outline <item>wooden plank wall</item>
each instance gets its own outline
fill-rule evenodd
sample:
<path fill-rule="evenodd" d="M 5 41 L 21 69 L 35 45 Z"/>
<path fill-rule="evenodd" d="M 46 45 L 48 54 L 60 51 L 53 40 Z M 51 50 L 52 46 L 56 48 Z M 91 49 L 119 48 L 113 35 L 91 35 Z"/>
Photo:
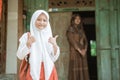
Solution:
<path fill-rule="evenodd" d="M 119 35 L 120 31 L 119 27 L 120 27 L 119 25 L 120 21 L 118 18 L 120 18 L 119 14 L 118 16 L 119 10 L 120 8 L 118 6 L 120 3 L 120 1 L 118 0 L 96 0 L 96 23 L 97 39 L 97 54 L 98 66 L 97 64 L 98 68 L 98 80 L 120 80 L 120 59 L 119 55 L 120 57 L 119 51 L 120 53 L 119 47 L 120 43 L 119 42 L 120 40 Z"/>

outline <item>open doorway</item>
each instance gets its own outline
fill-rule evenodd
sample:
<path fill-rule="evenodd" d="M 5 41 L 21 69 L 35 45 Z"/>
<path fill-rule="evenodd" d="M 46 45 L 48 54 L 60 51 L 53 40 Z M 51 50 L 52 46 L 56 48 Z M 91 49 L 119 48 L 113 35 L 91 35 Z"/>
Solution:
<path fill-rule="evenodd" d="M 79 13 L 81 16 L 83 21 L 83 25 L 85 32 L 88 42 L 88 47 L 87 54 L 88 64 L 89 70 L 90 80 L 97 80 L 97 63 L 96 48 L 96 34 L 95 19 L 95 12 L 93 11 L 82 11 L 78 12 L 73 12 L 73 15 L 75 13 Z"/>
<path fill-rule="evenodd" d="M 90 78 L 90 80 L 98 80 L 97 77 L 97 58 L 95 49 L 96 47 L 95 48 L 96 38 L 96 34 L 95 19 L 95 12 L 93 11 L 72 11 L 68 12 L 52 12 L 48 13 L 50 14 L 50 21 L 52 30 L 54 35 L 57 34 L 59 35 L 59 37 L 57 41 L 58 41 L 58 45 L 59 45 L 61 49 L 61 53 L 59 59 L 55 64 L 56 64 L 56 67 L 58 72 L 59 80 L 68 80 L 68 75 L 69 59 L 69 46 L 65 33 L 66 35 L 66 31 L 70 23 L 71 15 L 75 13 L 79 13 L 81 16 L 83 20 L 85 33 L 87 37 L 88 43 L 88 48 L 87 53 L 88 63 Z"/>

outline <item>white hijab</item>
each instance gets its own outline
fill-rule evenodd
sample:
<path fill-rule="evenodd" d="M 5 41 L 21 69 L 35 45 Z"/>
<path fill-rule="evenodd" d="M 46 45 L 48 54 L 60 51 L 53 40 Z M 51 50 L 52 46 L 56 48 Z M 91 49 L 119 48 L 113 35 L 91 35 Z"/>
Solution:
<path fill-rule="evenodd" d="M 49 37 L 52 37 L 52 33 L 51 28 L 49 22 L 49 16 L 47 12 L 43 10 L 38 10 L 34 12 L 31 19 L 30 26 L 30 32 L 32 36 L 34 36 L 36 41 L 32 44 L 31 48 L 30 61 L 30 73 L 32 77 L 33 80 L 38 80 L 40 79 L 41 63 L 42 62 L 44 63 L 45 79 L 46 80 L 48 80 L 52 71 L 54 64 L 50 58 L 50 56 L 49 56 L 53 49 L 52 46 L 48 41 Z M 45 29 L 39 30 L 39 29 L 35 27 L 35 22 L 38 17 L 41 13 L 44 13 L 47 17 L 48 22 L 47 27 L 43 28 Z"/>

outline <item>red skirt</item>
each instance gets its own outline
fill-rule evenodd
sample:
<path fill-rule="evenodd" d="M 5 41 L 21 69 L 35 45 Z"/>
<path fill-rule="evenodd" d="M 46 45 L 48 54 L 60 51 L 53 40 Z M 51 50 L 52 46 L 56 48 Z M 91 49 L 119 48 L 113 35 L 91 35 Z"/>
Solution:
<path fill-rule="evenodd" d="M 57 71 L 56 73 L 56 68 L 54 66 L 51 74 L 49 80 L 58 80 Z M 45 75 L 44 68 L 44 64 L 43 61 L 41 67 L 40 80 L 45 80 Z M 30 74 L 30 68 L 29 66 L 26 76 L 26 80 L 32 80 L 32 78 Z"/>

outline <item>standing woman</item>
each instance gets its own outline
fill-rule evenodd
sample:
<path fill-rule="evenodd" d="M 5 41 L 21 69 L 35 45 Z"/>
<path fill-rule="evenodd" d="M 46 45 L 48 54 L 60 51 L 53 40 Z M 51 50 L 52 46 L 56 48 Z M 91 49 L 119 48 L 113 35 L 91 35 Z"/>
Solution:
<path fill-rule="evenodd" d="M 88 68 L 87 61 L 87 55 L 86 53 L 87 49 L 87 45 L 88 45 L 87 41 L 83 28 L 81 18 L 79 14 L 73 14 L 71 19 L 71 23 L 70 26 L 69 25 L 66 35 L 67 33 L 67 38 L 69 43 L 70 53 L 69 68 L 69 73 L 68 78 L 69 76 L 68 80 L 89 80 Z"/>
<path fill-rule="evenodd" d="M 27 57 L 28 53 L 30 57 L 29 58 L 29 64 L 28 69 L 25 80 L 58 80 L 58 78 L 56 70 L 54 63 L 58 58 L 60 53 L 60 51 L 59 47 L 56 42 L 56 40 L 57 36 L 53 37 L 52 34 L 52 33 L 49 21 L 49 16 L 47 12 L 43 10 L 38 10 L 34 12 L 31 19 L 30 26 L 30 33 L 27 33 L 29 32 L 23 34 L 21 38 L 19 40 L 20 42 L 17 53 L 17 57 L 21 60 L 22 60 Z M 20 77 L 20 80 L 22 80 L 24 79 Z"/>

